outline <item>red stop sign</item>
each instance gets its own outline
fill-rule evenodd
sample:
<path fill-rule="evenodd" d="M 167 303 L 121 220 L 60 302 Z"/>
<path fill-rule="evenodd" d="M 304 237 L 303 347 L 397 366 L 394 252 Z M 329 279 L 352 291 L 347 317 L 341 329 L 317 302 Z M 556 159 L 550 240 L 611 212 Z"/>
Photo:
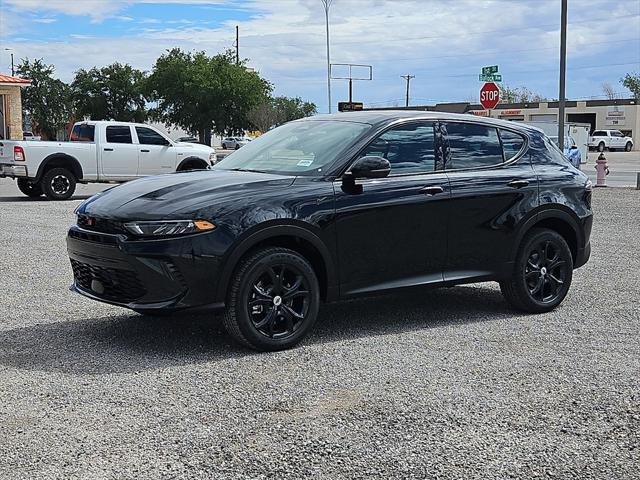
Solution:
<path fill-rule="evenodd" d="M 488 82 L 484 84 L 480 90 L 480 102 L 484 109 L 492 109 L 496 107 L 500 100 L 499 89 L 495 83 L 491 82 Z"/>

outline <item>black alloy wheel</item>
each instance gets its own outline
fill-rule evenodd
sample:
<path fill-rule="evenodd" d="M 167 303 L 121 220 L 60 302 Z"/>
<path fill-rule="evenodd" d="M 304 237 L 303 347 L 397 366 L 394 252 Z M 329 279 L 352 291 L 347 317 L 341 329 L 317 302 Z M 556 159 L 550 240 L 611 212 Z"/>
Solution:
<path fill-rule="evenodd" d="M 40 197 L 43 193 L 42 189 L 39 184 L 33 183 L 23 178 L 17 179 L 17 185 L 20 191 L 24 194 L 32 198 Z"/>
<path fill-rule="evenodd" d="M 45 195 L 52 200 L 65 200 L 70 198 L 75 191 L 76 184 L 76 180 L 73 174 L 65 168 L 53 168 L 45 173 L 41 182 L 41 187 Z"/>
<path fill-rule="evenodd" d="M 289 348 L 299 342 L 312 327 L 316 320 L 319 304 L 319 285 L 313 268 L 305 258 L 296 252 L 288 249 L 274 247 L 260 250 L 244 260 L 240 265 L 230 289 L 225 322 L 225 326 L 230 334 L 242 344 L 258 350 L 279 350 Z"/>
<path fill-rule="evenodd" d="M 553 302 L 561 292 L 567 277 L 567 262 L 562 259 L 559 245 L 550 240 L 544 239 L 533 246 L 525 267 L 525 280 L 531 297 L 542 303 Z"/>
<path fill-rule="evenodd" d="M 512 279 L 500 283 L 501 289 L 506 299 L 515 307 L 521 310 L 538 313 L 552 310 L 562 302 L 568 292 L 572 280 L 573 262 L 570 249 L 562 236 L 553 230 L 543 229 L 534 229 L 526 235 L 522 242 L 515 264 Z"/>

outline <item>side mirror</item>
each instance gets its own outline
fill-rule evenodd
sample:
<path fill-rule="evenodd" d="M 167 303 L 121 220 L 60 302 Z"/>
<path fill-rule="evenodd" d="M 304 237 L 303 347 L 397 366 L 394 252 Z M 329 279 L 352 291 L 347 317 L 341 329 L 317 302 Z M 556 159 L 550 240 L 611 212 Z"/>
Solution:
<path fill-rule="evenodd" d="M 391 167 L 388 160 L 379 156 L 366 156 L 358 159 L 345 174 L 347 176 L 353 179 L 362 178 L 383 178 L 389 175 Z"/>

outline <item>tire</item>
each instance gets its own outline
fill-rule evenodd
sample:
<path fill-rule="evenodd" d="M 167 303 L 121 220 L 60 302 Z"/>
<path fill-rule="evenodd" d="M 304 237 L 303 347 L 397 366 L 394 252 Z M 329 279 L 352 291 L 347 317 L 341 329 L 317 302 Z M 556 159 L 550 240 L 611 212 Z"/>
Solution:
<path fill-rule="evenodd" d="M 573 263 L 571 252 L 564 238 L 555 231 L 547 229 L 532 229 L 523 239 L 519 248 L 511 278 L 500 283 L 501 291 L 508 302 L 518 310 L 534 313 L 539 313 L 551 311 L 563 301 L 569 290 L 572 281 Z"/>
<path fill-rule="evenodd" d="M 38 184 L 30 182 L 26 179 L 17 179 L 17 185 L 19 190 L 24 194 L 32 198 L 36 198 L 40 197 L 43 193 L 41 186 Z"/>
<path fill-rule="evenodd" d="M 240 145 L 236 144 L 235 149 L 236 150 L 238 150 L 240 147 Z"/>
<path fill-rule="evenodd" d="M 41 187 L 46 197 L 52 200 L 65 200 L 70 198 L 75 191 L 76 185 L 76 178 L 70 171 L 64 168 L 52 168 L 45 173 L 41 181 Z"/>
<path fill-rule="evenodd" d="M 604 142 L 600 142 L 597 147 L 597 151 L 600 152 L 604 152 L 605 148 L 605 146 Z"/>
<path fill-rule="evenodd" d="M 312 328 L 317 318 L 320 298 L 320 290 L 316 274 L 308 261 L 295 251 L 283 248 L 271 247 L 256 251 L 242 259 L 230 283 L 224 321 L 225 329 L 240 344 L 259 351 L 275 351 L 290 348 L 300 342 Z"/>
<path fill-rule="evenodd" d="M 224 143 L 222 143 L 222 149 L 226 149 L 225 150 L 227 149 L 227 145 Z"/>
<path fill-rule="evenodd" d="M 627 152 L 630 152 L 632 150 L 632 146 L 633 147 L 631 142 L 627 142 L 625 146 L 625 149 L 623 149 Z"/>

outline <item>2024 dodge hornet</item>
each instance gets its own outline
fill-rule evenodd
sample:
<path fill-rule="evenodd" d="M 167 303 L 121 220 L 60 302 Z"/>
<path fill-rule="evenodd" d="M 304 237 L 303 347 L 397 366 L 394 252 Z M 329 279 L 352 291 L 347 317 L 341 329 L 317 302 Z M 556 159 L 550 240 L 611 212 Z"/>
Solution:
<path fill-rule="evenodd" d="M 483 281 L 498 281 L 508 303 L 527 312 L 547 312 L 558 306 L 569 292 L 573 270 L 585 264 L 590 254 L 592 184 L 541 131 L 525 125 L 470 116 L 427 112 L 371 111 L 318 116 L 291 122 L 272 130 L 207 170 L 147 177 L 106 190 L 83 202 L 77 209 L 77 224 L 69 229 L 67 243 L 74 275 L 73 290 L 88 297 L 151 315 L 181 311 L 223 310 L 226 329 L 240 343 L 259 350 L 275 350 L 292 347 L 310 332 L 316 320 L 320 302 L 402 288 L 444 286 Z"/>

